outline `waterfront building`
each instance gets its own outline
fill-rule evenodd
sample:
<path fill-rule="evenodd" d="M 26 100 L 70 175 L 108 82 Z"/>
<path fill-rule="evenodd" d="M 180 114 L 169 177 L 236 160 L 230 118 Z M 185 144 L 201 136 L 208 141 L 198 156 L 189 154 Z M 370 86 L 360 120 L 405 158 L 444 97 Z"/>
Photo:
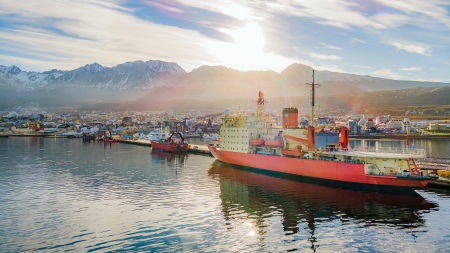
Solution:
<path fill-rule="evenodd" d="M 318 117 L 316 120 L 316 125 L 326 125 L 330 124 L 331 120 L 329 117 Z"/>
<path fill-rule="evenodd" d="M 389 121 L 388 121 L 386 125 L 386 129 L 389 130 L 401 130 L 403 127 L 403 121 L 399 119 L 393 119 Z"/>
<path fill-rule="evenodd" d="M 352 134 L 356 134 L 361 132 L 361 128 L 356 120 L 349 120 L 347 126 L 349 130 L 349 133 Z"/>
<path fill-rule="evenodd" d="M 404 118 L 403 120 L 402 131 L 407 134 L 410 134 L 411 132 L 411 123 L 409 119 L 410 118 Z"/>
<path fill-rule="evenodd" d="M 364 116 L 359 120 L 358 125 L 360 126 L 364 126 L 365 125 L 367 121 L 365 117 Z"/>
<path fill-rule="evenodd" d="M 428 127 L 428 130 L 433 131 L 449 131 L 450 129 L 450 124 L 442 123 L 430 123 Z"/>
<path fill-rule="evenodd" d="M 429 121 L 427 120 L 412 120 L 410 121 L 411 127 L 413 127 L 423 129 L 428 127 Z"/>
<path fill-rule="evenodd" d="M 365 124 L 365 127 L 366 131 L 373 131 L 375 129 L 376 132 L 376 127 L 375 123 L 372 118 L 369 118 Z"/>

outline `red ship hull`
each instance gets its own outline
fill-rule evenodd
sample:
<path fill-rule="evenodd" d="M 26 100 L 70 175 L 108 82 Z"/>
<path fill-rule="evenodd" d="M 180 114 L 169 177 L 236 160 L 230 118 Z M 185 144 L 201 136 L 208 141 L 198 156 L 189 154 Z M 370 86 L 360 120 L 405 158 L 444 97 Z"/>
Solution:
<path fill-rule="evenodd" d="M 151 141 L 151 145 L 153 147 L 151 148 L 158 149 L 170 152 L 186 152 L 189 148 L 188 144 L 184 143 L 177 143 L 167 142 L 161 143 L 157 141 Z"/>
<path fill-rule="evenodd" d="M 423 188 L 429 181 L 429 179 L 415 179 L 415 180 L 399 178 L 387 175 L 367 175 L 364 171 L 364 164 L 356 164 L 340 162 L 316 160 L 257 154 L 243 153 L 220 150 L 213 146 L 207 146 L 215 158 L 223 162 L 243 166 L 256 168 L 271 171 L 320 179 L 339 181 L 341 182 L 396 187 Z"/>

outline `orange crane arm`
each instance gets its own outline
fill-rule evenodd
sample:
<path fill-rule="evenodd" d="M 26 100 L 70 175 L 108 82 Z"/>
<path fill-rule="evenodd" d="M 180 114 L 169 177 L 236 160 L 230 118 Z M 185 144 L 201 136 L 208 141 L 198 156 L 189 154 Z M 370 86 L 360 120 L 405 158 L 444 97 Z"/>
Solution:
<path fill-rule="evenodd" d="M 288 139 L 295 140 L 293 141 L 299 142 L 307 146 L 308 146 L 308 140 L 292 136 L 288 135 L 284 135 L 285 138 Z"/>
<path fill-rule="evenodd" d="M 285 138 L 293 140 L 301 143 L 307 146 L 308 147 L 308 151 L 313 151 L 315 147 L 315 140 L 314 131 L 314 127 L 310 126 L 308 126 L 308 128 L 307 139 L 303 139 L 301 138 L 288 135 L 284 135 Z"/>

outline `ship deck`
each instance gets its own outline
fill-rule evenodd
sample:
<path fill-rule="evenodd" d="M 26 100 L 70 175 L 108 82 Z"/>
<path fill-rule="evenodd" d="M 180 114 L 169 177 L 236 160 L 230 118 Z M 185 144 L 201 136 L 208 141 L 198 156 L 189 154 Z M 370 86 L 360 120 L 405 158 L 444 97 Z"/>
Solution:
<path fill-rule="evenodd" d="M 358 157 L 373 158 L 386 158 L 403 159 L 412 158 L 419 159 L 426 158 L 426 153 L 424 149 L 413 150 L 405 148 L 396 148 L 388 147 L 376 148 L 372 147 L 366 148 L 357 147 L 355 148 L 351 148 L 347 150 L 325 149 L 319 151 L 320 154 L 329 155 L 341 155 Z"/>

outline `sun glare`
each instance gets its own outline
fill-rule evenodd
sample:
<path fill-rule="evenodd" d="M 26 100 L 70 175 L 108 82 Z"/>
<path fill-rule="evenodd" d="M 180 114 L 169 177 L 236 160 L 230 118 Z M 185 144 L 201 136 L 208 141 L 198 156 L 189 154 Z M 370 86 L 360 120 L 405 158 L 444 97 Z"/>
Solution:
<path fill-rule="evenodd" d="M 212 42 L 207 45 L 208 51 L 214 56 L 215 56 L 219 64 L 225 66 L 243 71 L 254 70 L 264 70 L 268 69 L 275 70 L 282 70 L 294 61 L 265 51 L 266 40 L 262 28 L 256 23 L 252 22 L 245 25 L 245 26 L 235 30 L 227 30 L 222 32 L 229 34 L 233 38 L 233 42 Z"/>
<path fill-rule="evenodd" d="M 236 31 L 231 33 L 234 39 L 234 46 L 236 50 L 245 55 L 257 55 L 262 53 L 265 42 L 263 34 L 261 29 L 258 24 L 252 23 L 248 23 L 246 26 Z"/>

